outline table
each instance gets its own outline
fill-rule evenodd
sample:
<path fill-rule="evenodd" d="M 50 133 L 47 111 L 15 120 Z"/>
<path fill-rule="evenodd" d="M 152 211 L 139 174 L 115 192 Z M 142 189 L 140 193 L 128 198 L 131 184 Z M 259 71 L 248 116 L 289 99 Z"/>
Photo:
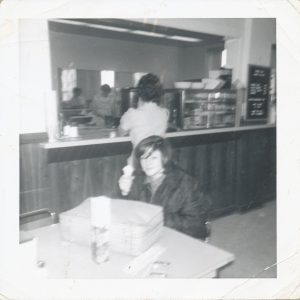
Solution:
<path fill-rule="evenodd" d="M 88 279 L 97 278 L 113 279 L 130 278 L 146 278 L 148 273 L 142 272 L 134 276 L 123 271 L 123 268 L 135 257 L 115 252 L 111 252 L 109 261 L 103 264 L 98 265 L 91 259 L 91 248 L 60 240 L 60 225 L 59 223 L 20 233 L 23 238 L 37 237 L 37 250 L 38 260 L 44 261 L 48 278 L 84 278 Z M 159 258 L 159 260 L 170 262 L 168 274 L 168 278 L 209 278 L 216 277 L 218 270 L 234 260 L 234 255 L 228 252 L 169 228 L 164 227 L 162 237 L 156 242 L 167 249 Z"/>

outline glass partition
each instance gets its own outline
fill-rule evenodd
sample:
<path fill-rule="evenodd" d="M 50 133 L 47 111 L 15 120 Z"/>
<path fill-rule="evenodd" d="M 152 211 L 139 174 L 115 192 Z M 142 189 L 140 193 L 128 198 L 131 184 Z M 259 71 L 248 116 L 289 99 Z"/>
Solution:
<path fill-rule="evenodd" d="M 59 91 L 58 110 L 61 127 L 70 126 L 75 126 L 79 128 L 81 134 L 88 134 L 94 129 L 104 129 L 108 130 L 116 128 L 119 124 L 122 112 L 121 105 L 122 89 L 131 88 L 135 85 L 136 74 L 141 74 L 137 72 L 122 72 L 110 70 L 86 70 L 70 68 L 58 68 L 58 87 Z M 63 135 L 63 129 L 61 129 L 61 135 Z"/>

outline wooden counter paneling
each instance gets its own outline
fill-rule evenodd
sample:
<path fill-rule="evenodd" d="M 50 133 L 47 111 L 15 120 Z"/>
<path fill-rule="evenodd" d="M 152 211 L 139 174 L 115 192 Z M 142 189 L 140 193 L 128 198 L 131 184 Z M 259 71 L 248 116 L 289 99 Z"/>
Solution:
<path fill-rule="evenodd" d="M 120 176 L 121 176 L 122 168 L 126 165 L 127 155 L 116 155 L 118 156 L 113 156 L 74 161 L 49 164 L 48 169 L 49 174 L 52 194 L 51 195 L 52 199 L 56 199 L 56 211 L 61 212 L 74 207 L 79 204 L 88 197 L 109 194 L 111 191 L 113 185 L 116 184 Z"/>
<path fill-rule="evenodd" d="M 263 204 L 264 201 L 272 200 L 276 198 L 276 130 L 270 130 L 249 132 L 238 139 L 237 146 L 237 156 L 236 193 L 236 205 L 240 211 L 251 207 Z"/>
<path fill-rule="evenodd" d="M 29 144 L 43 143 L 47 142 L 48 138 L 47 133 L 45 132 L 40 132 L 38 133 L 22 134 L 21 133 L 19 137 L 20 141 L 20 145 Z"/>
<path fill-rule="evenodd" d="M 214 201 L 212 204 L 212 216 L 216 217 L 235 209 L 235 170 L 236 166 L 235 164 L 236 158 L 235 154 L 236 146 L 235 141 L 217 141 L 192 147 L 177 148 L 174 150 L 176 159 L 181 167 L 185 169 L 189 173 L 196 178 L 197 178 L 202 188 L 208 191 L 212 194 Z"/>
<path fill-rule="evenodd" d="M 47 154 L 47 162 L 49 163 L 58 162 L 62 162 L 78 160 L 109 156 L 115 155 L 115 156 L 132 152 L 132 144 L 128 141 L 126 142 L 122 142 L 117 144 L 109 143 L 97 145 L 88 145 L 72 147 L 67 147 L 55 148 L 50 150 L 46 150 Z"/>
<path fill-rule="evenodd" d="M 27 143 L 20 145 L 20 213 L 31 211 L 42 208 L 48 208 L 52 205 L 49 202 L 49 182 L 47 176 L 47 171 L 44 153 L 41 149 L 39 143 Z"/>
<path fill-rule="evenodd" d="M 264 129 L 234 132 L 224 132 L 194 136 L 169 137 L 169 139 L 174 148 L 174 158 L 181 166 L 198 179 L 203 188 L 210 191 L 214 197 L 212 215 L 216 217 L 234 210 L 241 211 L 259 204 L 265 201 L 276 198 L 276 128 L 268 128 Z M 21 145 L 20 150 L 21 161 L 20 168 L 20 210 L 23 212 L 45 207 L 52 209 L 59 213 L 74 207 L 90 196 L 96 196 L 109 193 L 120 177 L 122 170 L 131 151 L 131 144 L 127 140 L 119 143 L 111 143 L 79 146 L 68 148 L 60 147 L 46 150 L 41 148 L 35 143 Z M 44 158 L 45 151 L 48 151 L 48 161 Z"/>

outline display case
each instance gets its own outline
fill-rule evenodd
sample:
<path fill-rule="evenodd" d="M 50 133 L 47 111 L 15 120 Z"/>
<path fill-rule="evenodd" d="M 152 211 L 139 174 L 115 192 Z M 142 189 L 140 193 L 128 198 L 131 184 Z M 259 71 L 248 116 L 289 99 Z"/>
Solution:
<path fill-rule="evenodd" d="M 174 89 L 170 90 L 165 90 L 163 98 L 163 105 L 169 108 L 171 114 L 170 121 L 176 124 L 177 128 L 185 130 L 207 128 L 230 127 L 235 125 L 236 115 L 237 94 L 235 90 L 211 90 L 179 89 Z"/>
<path fill-rule="evenodd" d="M 182 117 L 182 96 L 180 91 L 178 90 L 171 89 L 167 89 L 163 91 L 163 95 L 161 100 L 161 106 L 162 106 L 168 109 L 169 113 L 168 126 L 168 131 L 175 131 L 183 128 Z"/>

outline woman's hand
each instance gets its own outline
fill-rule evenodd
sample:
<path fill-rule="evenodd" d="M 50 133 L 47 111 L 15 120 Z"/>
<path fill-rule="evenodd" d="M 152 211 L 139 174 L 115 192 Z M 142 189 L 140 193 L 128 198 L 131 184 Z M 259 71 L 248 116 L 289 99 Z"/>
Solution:
<path fill-rule="evenodd" d="M 119 179 L 119 181 L 118 181 L 121 192 L 123 196 L 125 196 L 129 194 L 132 184 L 134 177 L 135 176 L 122 175 Z"/>

